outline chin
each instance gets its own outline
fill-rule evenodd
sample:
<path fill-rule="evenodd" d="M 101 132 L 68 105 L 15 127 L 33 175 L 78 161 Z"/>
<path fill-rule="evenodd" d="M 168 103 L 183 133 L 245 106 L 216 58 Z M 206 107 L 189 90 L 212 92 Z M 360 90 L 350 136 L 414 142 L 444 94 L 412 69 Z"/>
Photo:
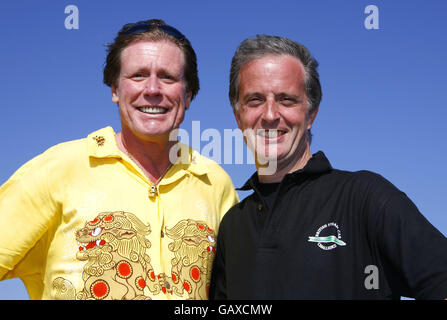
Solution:
<path fill-rule="evenodd" d="M 260 165 L 265 165 L 269 163 L 276 162 L 278 161 L 278 154 L 275 152 L 256 152 L 256 163 Z"/>
<path fill-rule="evenodd" d="M 162 132 L 158 131 L 154 131 L 140 130 L 141 131 L 137 131 L 136 134 L 139 138 L 139 139 L 148 141 L 149 140 L 160 140 L 162 139 L 167 140 L 169 137 L 169 133 Z"/>
<path fill-rule="evenodd" d="M 257 150 L 257 155 L 258 157 L 266 159 L 268 161 L 277 161 L 281 158 L 285 156 L 285 155 L 281 150 L 284 148 L 280 148 L 277 144 L 271 144 L 269 145 L 265 145 Z"/>

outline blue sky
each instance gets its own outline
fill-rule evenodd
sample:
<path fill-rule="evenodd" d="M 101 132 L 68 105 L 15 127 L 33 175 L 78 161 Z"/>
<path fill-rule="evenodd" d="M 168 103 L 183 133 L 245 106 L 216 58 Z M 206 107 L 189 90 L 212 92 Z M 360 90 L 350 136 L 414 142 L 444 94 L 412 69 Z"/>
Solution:
<path fill-rule="evenodd" d="M 447 193 L 447 172 L 444 167 L 447 156 L 446 132 L 447 52 L 445 15 L 447 11 L 447 2 L 442 0 L 385 1 L 381 0 L 279 0 L 171 1 L 131 0 L 127 1 L 83 0 L 57 1 L 15 1 L 0 2 L 0 36 L 2 43 L 0 89 L 2 100 L 0 146 L 3 151 L 0 161 L 0 183 L 4 183 L 22 164 L 53 145 L 65 141 L 84 137 L 97 129 L 110 125 L 118 132 L 120 127 L 118 110 L 111 100 L 110 89 L 102 83 L 102 70 L 105 58 L 105 44 L 110 43 L 123 24 L 150 18 L 160 18 L 181 30 L 190 40 L 197 53 L 201 90 L 188 111 L 182 127 L 190 133 L 192 121 L 200 121 L 201 131 L 211 127 L 220 131 L 237 128 L 227 96 L 230 62 L 235 49 L 243 39 L 260 34 L 282 35 L 305 44 L 320 63 L 320 74 L 323 90 L 323 99 L 313 129 L 312 152 L 323 150 L 334 167 L 352 171 L 365 169 L 380 173 L 408 195 L 430 222 L 447 236 L 447 218 L 445 200 Z M 27 299 L 28 295 L 20 280 L 0 281 L 0 299 Z M 251 164 L 223 164 L 236 186 L 242 185 L 255 169 Z M 379 8 L 379 29 L 367 30 L 364 25 L 366 6 L 373 4 Z M 65 6 L 76 5 L 79 10 L 79 30 L 65 29 Z M 248 194 L 240 193 L 241 199 Z"/>

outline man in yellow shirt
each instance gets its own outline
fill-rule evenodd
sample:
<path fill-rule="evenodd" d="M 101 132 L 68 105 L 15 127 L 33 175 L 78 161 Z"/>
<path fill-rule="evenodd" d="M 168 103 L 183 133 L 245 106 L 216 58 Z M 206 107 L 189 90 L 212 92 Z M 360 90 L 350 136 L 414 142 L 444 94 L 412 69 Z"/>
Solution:
<path fill-rule="evenodd" d="M 199 90 L 195 53 L 186 37 L 176 29 L 159 20 L 150 20 L 125 25 L 109 47 L 104 73 L 104 82 L 112 88 L 112 99 L 119 107 L 122 131 L 116 134 L 110 126 L 91 134 L 86 138 L 57 145 L 23 165 L 0 189 L 0 279 L 21 277 L 32 299 L 207 299 L 211 267 L 214 256 L 216 235 L 222 215 L 239 200 L 230 178 L 217 164 L 177 141 L 171 136 L 183 121 L 184 113 Z"/>

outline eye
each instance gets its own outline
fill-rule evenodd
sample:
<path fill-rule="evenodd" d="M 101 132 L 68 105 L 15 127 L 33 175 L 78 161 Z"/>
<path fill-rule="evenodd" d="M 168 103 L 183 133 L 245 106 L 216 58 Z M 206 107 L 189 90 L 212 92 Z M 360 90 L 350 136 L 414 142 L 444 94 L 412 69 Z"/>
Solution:
<path fill-rule="evenodd" d="M 296 98 L 285 96 L 281 98 L 280 101 L 282 105 L 288 106 L 296 104 L 298 102 Z"/>
<path fill-rule="evenodd" d="M 259 105 L 263 103 L 263 98 L 259 96 L 251 96 L 246 99 L 246 104 L 251 107 L 254 107 Z"/>
<path fill-rule="evenodd" d="M 160 76 L 160 80 L 161 79 L 167 82 L 174 82 L 176 81 L 176 77 L 170 74 L 166 73 L 162 73 Z"/>
<path fill-rule="evenodd" d="M 148 76 L 146 73 L 140 72 L 138 72 L 134 74 L 131 77 L 132 79 L 137 81 L 140 80 L 141 80 Z"/>
<path fill-rule="evenodd" d="M 101 227 L 98 227 L 94 229 L 90 234 L 90 235 L 95 237 L 99 235 L 101 233 L 102 229 Z"/>

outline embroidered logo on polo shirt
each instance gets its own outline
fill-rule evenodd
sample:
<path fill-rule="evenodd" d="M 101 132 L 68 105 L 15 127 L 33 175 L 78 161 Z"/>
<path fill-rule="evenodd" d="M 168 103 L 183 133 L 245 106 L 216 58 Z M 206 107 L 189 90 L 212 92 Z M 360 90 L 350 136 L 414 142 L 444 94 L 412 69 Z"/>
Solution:
<path fill-rule="evenodd" d="M 341 232 L 339 227 L 336 222 L 331 222 L 320 227 L 316 232 L 315 236 L 309 236 L 308 241 L 317 243 L 318 247 L 324 250 L 330 250 L 334 249 L 338 246 L 344 246 L 347 244 L 341 240 Z"/>

